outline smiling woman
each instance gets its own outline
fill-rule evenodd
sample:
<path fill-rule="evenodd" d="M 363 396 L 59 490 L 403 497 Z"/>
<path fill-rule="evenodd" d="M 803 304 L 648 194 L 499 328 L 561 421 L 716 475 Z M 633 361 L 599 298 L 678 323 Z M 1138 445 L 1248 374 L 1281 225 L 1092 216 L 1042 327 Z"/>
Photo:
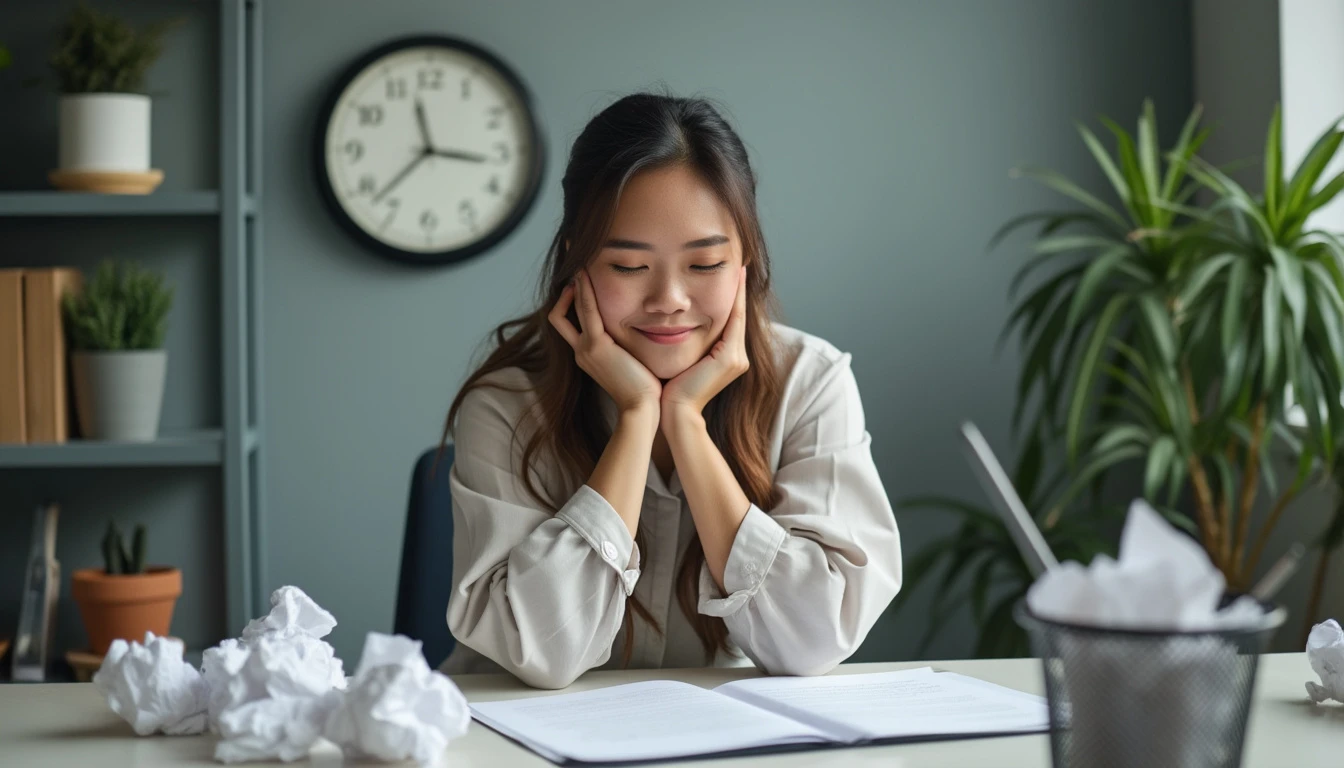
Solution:
<path fill-rule="evenodd" d="M 771 321 L 770 262 L 756 211 L 756 181 L 740 138 L 707 100 L 634 93 L 597 114 L 574 143 L 564 179 L 564 215 L 541 275 L 537 309 L 496 328 L 494 352 L 467 379 L 450 407 L 443 437 L 457 440 L 450 480 L 454 505 L 454 575 L 446 619 L 459 645 L 443 666 L 447 673 L 507 669 L 532 686 L 563 687 L 590 668 L 756 664 L 772 674 L 816 674 L 828 671 L 856 649 L 901 586 L 901 552 L 891 508 L 874 464 L 850 357 L 822 339 Z"/>

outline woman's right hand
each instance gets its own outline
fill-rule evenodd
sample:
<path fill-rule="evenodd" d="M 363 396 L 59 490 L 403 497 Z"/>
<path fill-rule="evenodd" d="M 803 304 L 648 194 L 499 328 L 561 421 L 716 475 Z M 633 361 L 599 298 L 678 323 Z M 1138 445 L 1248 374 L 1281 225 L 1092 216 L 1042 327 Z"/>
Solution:
<path fill-rule="evenodd" d="M 642 408 L 650 408 L 656 413 L 659 409 L 662 385 L 654 374 L 630 353 L 618 345 L 606 331 L 596 304 L 595 296 L 586 270 L 581 270 L 573 283 L 564 288 L 558 301 L 548 315 L 549 321 L 574 350 L 577 364 L 594 379 L 613 400 L 622 412 Z M 575 306 L 581 329 L 576 329 L 566 314 L 571 305 Z"/>

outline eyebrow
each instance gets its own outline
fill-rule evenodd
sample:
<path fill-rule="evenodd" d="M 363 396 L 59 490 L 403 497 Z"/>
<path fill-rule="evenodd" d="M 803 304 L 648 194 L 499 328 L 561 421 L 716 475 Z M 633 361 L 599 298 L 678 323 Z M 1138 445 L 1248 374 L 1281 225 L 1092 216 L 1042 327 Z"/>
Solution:
<path fill-rule="evenodd" d="M 613 238 L 606 241 L 604 248 L 640 250 L 655 250 L 651 244 L 643 242 L 617 238 Z M 720 233 L 711 236 L 688 242 L 683 245 L 683 250 L 688 250 L 709 247 L 728 243 L 729 239 Z"/>

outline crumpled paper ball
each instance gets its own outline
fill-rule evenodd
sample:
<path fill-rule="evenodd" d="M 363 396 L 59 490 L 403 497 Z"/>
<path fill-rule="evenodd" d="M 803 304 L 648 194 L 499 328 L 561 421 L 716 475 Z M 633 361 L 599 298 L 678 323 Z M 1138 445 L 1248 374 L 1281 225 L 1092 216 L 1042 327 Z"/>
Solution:
<path fill-rule="evenodd" d="M 467 701 L 455 684 L 446 676 L 429 668 L 421 652 L 422 643 L 400 635 L 393 636 L 372 632 L 367 635 L 360 663 L 344 698 L 327 723 L 324 736 L 340 746 L 346 755 L 353 758 L 370 757 L 388 761 L 413 759 L 423 766 L 437 764 L 450 741 L 466 733 L 471 719 Z"/>
<path fill-rule="evenodd" d="M 222 736 L 216 747 L 216 758 L 227 763 L 271 759 L 290 761 L 305 757 L 346 685 L 343 664 L 323 638 L 335 625 L 335 619 L 296 587 L 286 586 L 273 592 L 271 613 L 249 623 L 240 639 L 225 641 L 204 653 L 202 667 L 209 691 L 208 712 L 210 727 Z"/>
<path fill-rule="evenodd" d="M 160 731 L 170 735 L 200 734 L 206 729 L 208 690 L 201 673 L 183 659 L 183 643 L 146 632 L 143 643 L 114 640 L 92 682 L 105 697 L 111 709 L 129 723 L 137 734 L 144 736 Z"/>
<path fill-rule="evenodd" d="M 1074 561 L 1065 562 L 1039 577 L 1027 592 L 1027 604 L 1034 615 L 1061 622 L 1099 627 L 1195 631 L 1254 626 L 1264 619 L 1264 608 L 1251 598 L 1242 596 L 1220 611 L 1218 606 L 1226 587 L 1225 578 L 1197 543 L 1166 521 L 1141 498 L 1130 505 L 1116 560 L 1100 554 L 1086 567 Z"/>
<path fill-rule="evenodd" d="M 1344 703 L 1344 630 L 1336 620 L 1331 619 L 1314 626 L 1308 638 L 1306 651 L 1310 665 L 1320 678 L 1322 683 L 1306 682 L 1306 689 L 1313 702 L 1320 703 L 1330 699 Z"/>

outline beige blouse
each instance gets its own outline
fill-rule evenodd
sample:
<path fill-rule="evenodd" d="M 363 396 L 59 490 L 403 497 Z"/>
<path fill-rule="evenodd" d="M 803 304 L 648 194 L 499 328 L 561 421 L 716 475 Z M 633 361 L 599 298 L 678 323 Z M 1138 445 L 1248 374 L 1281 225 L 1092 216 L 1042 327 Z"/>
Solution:
<path fill-rule="evenodd" d="M 510 433 L 534 395 L 481 386 L 464 398 L 454 433 L 456 452 L 450 478 L 454 516 L 453 583 L 446 619 L 458 645 L 440 669 L 449 674 L 507 670 L 535 688 L 562 688 L 590 669 L 619 667 L 624 643 L 623 619 L 628 595 L 636 595 L 664 627 L 661 635 L 636 616 L 631 668 L 706 666 L 704 649 L 675 598 L 675 574 L 696 531 L 676 470 L 666 484 L 651 460 L 639 524 L 648 550 L 640 553 L 620 516 L 599 493 L 582 484 L 553 516 L 529 495 L 519 474 L 525 432 L 512 442 Z M 777 357 L 787 384 L 770 436 L 770 459 L 781 501 L 768 512 L 752 504 L 736 535 L 724 570 L 725 595 L 702 565 L 697 611 L 725 619 L 732 649 L 707 662 L 714 666 L 757 666 L 770 674 L 824 674 L 855 651 L 902 585 L 901 548 L 892 509 L 874 464 L 850 356 L 818 337 L 775 323 Z M 565 484 L 555 466 L 541 461 L 538 487 L 552 496 Z M 516 387 L 529 383 L 523 371 L 515 368 L 495 373 L 490 380 Z M 604 414 L 614 427 L 615 403 L 602 393 Z"/>

